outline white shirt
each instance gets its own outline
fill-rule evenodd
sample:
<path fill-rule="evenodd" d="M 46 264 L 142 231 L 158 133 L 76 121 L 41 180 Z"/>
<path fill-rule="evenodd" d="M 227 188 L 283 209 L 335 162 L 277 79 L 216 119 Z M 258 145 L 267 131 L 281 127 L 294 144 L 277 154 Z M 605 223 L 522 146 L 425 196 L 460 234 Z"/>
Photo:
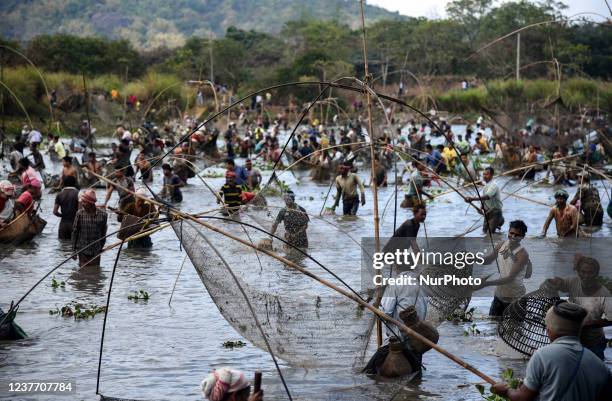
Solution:
<path fill-rule="evenodd" d="M 39 131 L 35 130 L 33 130 L 29 132 L 28 137 L 28 142 L 32 143 L 34 142 L 41 143 L 42 141 L 42 135 Z"/>
<path fill-rule="evenodd" d="M 10 198 L 6 200 L 4 208 L 0 213 L 0 221 L 4 221 L 8 219 L 12 215 L 14 207 L 14 203 L 13 199 Z"/>
<path fill-rule="evenodd" d="M 396 285 L 386 287 L 381 303 L 381 308 L 385 314 L 397 320 L 401 320 L 399 316 L 402 311 L 410 306 L 415 306 L 419 320 L 425 320 L 427 313 L 427 298 L 424 293 L 424 291 L 420 291 L 419 285 L 406 285 L 402 286 Z M 396 326 L 390 324 L 386 326 L 386 335 L 385 342 L 386 344 L 391 336 L 398 336 L 402 342 L 407 339 L 407 335 Z M 412 276 L 418 279 L 418 275 L 413 272 L 406 272 L 397 276 Z"/>

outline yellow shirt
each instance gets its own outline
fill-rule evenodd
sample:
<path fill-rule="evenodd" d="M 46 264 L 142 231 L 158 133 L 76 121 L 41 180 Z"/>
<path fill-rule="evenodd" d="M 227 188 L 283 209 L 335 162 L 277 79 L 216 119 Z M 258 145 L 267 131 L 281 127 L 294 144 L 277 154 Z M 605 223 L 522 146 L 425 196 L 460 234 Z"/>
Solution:
<path fill-rule="evenodd" d="M 329 139 L 326 135 L 322 135 L 320 140 L 321 148 L 325 148 L 329 147 Z"/>
<path fill-rule="evenodd" d="M 59 140 L 55 143 L 54 148 L 54 149 L 59 159 L 61 159 L 66 156 L 66 154 L 65 149 L 61 140 Z"/>
<path fill-rule="evenodd" d="M 456 162 L 457 154 L 455 150 L 451 147 L 446 146 L 443 150 L 442 155 L 446 162 L 447 166 L 453 167 L 454 166 Z"/>

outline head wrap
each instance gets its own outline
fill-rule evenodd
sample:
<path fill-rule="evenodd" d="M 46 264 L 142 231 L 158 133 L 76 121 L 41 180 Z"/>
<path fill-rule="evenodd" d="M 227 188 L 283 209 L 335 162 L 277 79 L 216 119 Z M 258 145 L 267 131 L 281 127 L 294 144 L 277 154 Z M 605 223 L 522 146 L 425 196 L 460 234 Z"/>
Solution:
<path fill-rule="evenodd" d="M 83 192 L 81 194 L 80 199 L 81 197 L 81 202 L 87 204 L 95 204 L 97 201 L 96 194 L 94 190 L 90 189 Z"/>
<path fill-rule="evenodd" d="M 220 401 L 229 393 L 233 393 L 247 388 L 250 384 L 242 372 L 225 367 L 220 369 L 215 370 L 211 373 L 202 381 L 201 386 L 202 393 L 209 401 Z"/>
<path fill-rule="evenodd" d="M 21 177 L 21 181 L 23 186 L 25 187 L 30 186 L 30 185 L 34 187 L 41 188 L 42 184 L 37 175 L 35 170 L 31 167 L 29 167 L 22 173 Z"/>
<path fill-rule="evenodd" d="M 226 178 L 234 178 L 236 177 L 236 173 L 234 171 L 228 170 L 226 173 Z"/>
<path fill-rule="evenodd" d="M 6 195 L 9 196 L 13 196 L 15 192 L 15 187 L 10 181 L 6 180 L 2 180 L 1 182 L 0 180 L 0 191 Z"/>
<path fill-rule="evenodd" d="M 569 195 L 566 190 L 560 189 L 554 193 L 554 197 L 556 198 L 560 197 L 565 199 L 567 200 L 569 196 Z"/>
<path fill-rule="evenodd" d="M 579 332 L 583 321 L 587 314 L 587 311 L 582 307 L 576 304 L 565 301 L 557 301 L 548 311 L 545 317 L 545 323 L 548 328 L 554 332 L 557 336 L 570 335 L 576 336 Z"/>

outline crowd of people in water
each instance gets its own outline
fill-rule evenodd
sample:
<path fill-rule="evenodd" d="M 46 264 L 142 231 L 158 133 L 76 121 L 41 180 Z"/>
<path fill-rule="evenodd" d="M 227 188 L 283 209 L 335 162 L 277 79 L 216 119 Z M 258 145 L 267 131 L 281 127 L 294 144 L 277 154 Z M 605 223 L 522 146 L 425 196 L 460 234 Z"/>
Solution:
<path fill-rule="evenodd" d="M 131 234 L 145 231 L 160 215 L 159 204 L 178 209 L 183 201 L 182 188 L 198 173 L 198 165 L 223 165 L 226 183 L 211 190 L 224 216 L 236 218 L 246 204 L 266 206 L 264 187 L 276 180 L 275 175 L 265 184 L 261 170 L 286 167 L 311 171 L 312 180 L 335 187 L 330 213 L 340 206 L 343 216 L 355 216 L 367 201 L 366 185 L 382 187 L 405 182 L 408 188 L 401 201 L 401 208 L 412 210 L 413 216 L 398 227 L 393 237 L 405 239 L 400 245 L 418 253 L 415 239 L 427 215 L 426 200 L 436 198 L 429 189 L 433 183 L 451 181 L 460 188 L 479 188 L 478 196 L 463 196 L 464 200 L 478 209 L 483 218 L 482 231 L 487 235 L 499 232 L 505 223 L 501 187 L 495 182 L 502 173 L 529 182 L 546 182 L 556 186 L 555 203 L 542 221 L 541 236 L 546 236 L 554 219 L 558 238 L 580 238 L 604 223 L 604 199 L 594 181 L 610 179 L 609 165 L 611 126 L 603 119 L 594 117 L 559 130 L 530 119 L 518 132 L 508 133 L 482 116 L 455 135 L 453 124 L 433 112 L 430 120 L 394 117 L 393 126 L 384 126 L 373 143 L 361 114 L 341 123 L 336 115 L 328 125 L 311 114 L 285 143 L 281 138 L 291 131 L 290 108 L 278 113 L 274 122 L 257 110 L 242 109 L 238 118 L 221 129 L 189 117 L 160 126 L 148 122 L 136 129 L 117 126 L 110 151 L 94 148 L 89 123 L 85 121 L 77 137 L 68 143 L 58 135 L 46 135 L 28 125 L 12 140 L 4 142 L 8 172 L 0 183 L 0 234 L 24 215 L 33 217 L 42 196 L 55 196 L 53 213 L 59 220 L 57 238 L 70 242 L 81 267 L 97 268 L 106 242 L 109 215 L 114 215 Z M 551 278 L 544 283 L 548 289 L 569 294 L 569 301 L 553 304 L 544 317 L 551 344 L 540 348 L 529 360 L 525 380 L 517 390 L 499 382 L 492 390 L 512 400 L 601 400 L 610 395 L 610 372 L 603 362 L 607 342 L 603 330 L 612 315 L 610 292 L 598 279 L 603 261 L 577 254 L 573 262 L 576 276 Z M 529 254 L 521 243 L 529 229 L 521 219 L 509 222 L 506 240 L 499 241 L 485 261 L 498 261 L 500 279 L 487 281 L 484 285 L 496 287 L 489 315 L 500 319 L 508 306 L 525 295 L 524 279 L 532 274 Z M 408 335 L 389 332 L 387 341 L 366 367 L 367 373 L 395 375 L 403 362 L 411 372 L 420 371 L 422 355 L 427 351 Z M 387 315 L 420 328 L 417 332 L 436 343 L 437 331 L 426 324 L 427 313 L 423 298 L 411 293 L 387 293 L 380 307 Z M 202 392 L 209 400 L 262 400 L 262 390 L 250 396 L 250 385 L 243 373 L 224 367 L 211 373 L 202 383 Z M 291 189 L 282 187 L 285 206 L 279 210 L 269 233 L 273 236 L 283 222 L 287 245 L 307 250 L 309 217 Z M 149 235 L 127 236 L 129 248 L 149 248 L 154 246 Z M 358 161 L 372 167 L 368 185 L 358 173 Z M 155 194 L 149 186 L 161 172 L 162 190 Z M 388 359 L 398 350 L 405 358 L 391 367 Z M 103 199 L 97 196 L 95 188 L 106 189 Z M 61 162 L 59 176 L 51 169 Z M 110 207 L 115 192 L 118 208 Z M 606 212 L 612 219 L 612 206 L 608 203 Z M 44 153 L 53 166 L 46 166 Z"/>

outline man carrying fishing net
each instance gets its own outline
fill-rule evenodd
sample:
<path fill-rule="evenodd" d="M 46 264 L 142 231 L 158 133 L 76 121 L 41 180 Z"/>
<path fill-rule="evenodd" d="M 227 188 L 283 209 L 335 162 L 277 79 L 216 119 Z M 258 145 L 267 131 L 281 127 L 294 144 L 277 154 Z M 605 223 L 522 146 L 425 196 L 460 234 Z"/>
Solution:
<path fill-rule="evenodd" d="M 536 399 L 543 401 L 598 401 L 609 400 L 609 396 L 612 392 L 611 383 L 611 375 L 603 362 L 592 352 L 580 344 L 579 338 L 583 322 L 588 312 L 580 306 L 566 301 L 559 301 L 547 311 L 545 319 L 546 332 L 552 343 L 537 350 L 528 362 L 524 382 L 516 389 L 511 389 L 507 383 L 496 383 L 492 388 L 493 392 L 512 401 L 532 401 Z"/>
<path fill-rule="evenodd" d="M 280 210 L 270 232 L 273 236 L 278 226 L 282 222 L 284 222 L 285 232 L 285 238 L 289 245 L 299 248 L 308 248 L 308 243 L 307 230 L 309 219 L 305 209 L 297 204 L 295 201 L 295 195 L 290 189 L 284 194 L 285 207 Z"/>
<path fill-rule="evenodd" d="M 590 350 L 602 360 L 605 360 L 604 352 L 607 346 L 606 338 L 603 329 L 612 319 L 612 300 L 610 291 L 599 281 L 600 265 L 596 259 L 578 254 L 574 258 L 574 269 L 577 276 L 569 277 L 557 277 L 546 280 L 545 284 L 548 289 L 569 294 L 570 301 L 584 308 L 587 312 L 580 339 L 582 344 Z"/>

